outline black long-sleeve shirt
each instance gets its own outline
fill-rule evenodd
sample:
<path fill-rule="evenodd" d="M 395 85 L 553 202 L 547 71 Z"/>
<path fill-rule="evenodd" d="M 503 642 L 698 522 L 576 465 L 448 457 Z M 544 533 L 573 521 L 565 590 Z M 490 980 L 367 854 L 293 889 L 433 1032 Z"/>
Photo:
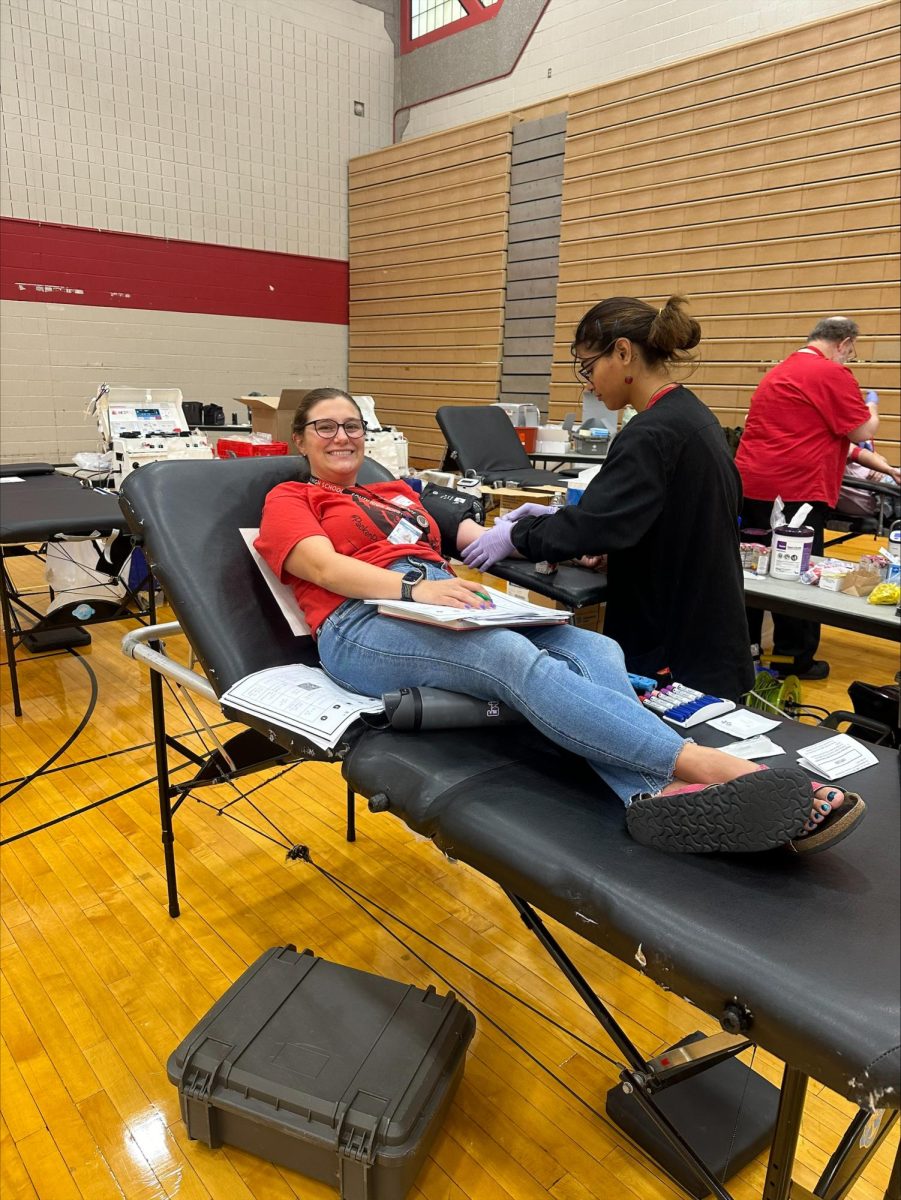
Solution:
<path fill-rule="evenodd" d="M 579 503 L 546 517 L 527 518 L 515 523 L 512 544 L 530 561 L 560 561 L 584 555 L 608 554 L 608 594 L 604 632 L 622 645 L 629 670 L 651 676 L 668 666 L 678 682 L 734 700 L 751 687 L 753 679 L 739 548 L 738 519 L 741 507 L 741 483 L 718 421 L 690 390 L 680 386 L 634 417 L 616 437 L 600 473 L 592 480 Z"/>

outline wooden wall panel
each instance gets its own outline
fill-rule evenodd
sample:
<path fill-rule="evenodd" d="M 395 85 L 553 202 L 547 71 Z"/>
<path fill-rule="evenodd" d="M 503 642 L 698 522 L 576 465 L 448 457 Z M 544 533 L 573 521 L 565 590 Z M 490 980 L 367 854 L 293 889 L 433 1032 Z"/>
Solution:
<path fill-rule="evenodd" d="M 863 388 L 877 388 L 881 402 L 880 449 L 898 463 L 901 388 L 898 147 L 899 52 L 898 5 L 882 4 L 571 95 L 566 143 L 551 415 L 556 420 L 579 404 L 569 354 L 572 332 L 587 307 L 605 296 L 627 293 L 661 304 L 672 293 L 687 294 L 705 335 L 690 382 L 726 425 L 743 424 L 751 393 L 764 372 L 802 342 L 819 317 L 840 312 L 857 318 L 862 330 L 855 373 Z"/>
<path fill-rule="evenodd" d="M 504 116 L 410 141 L 350 161 L 350 328 L 349 383 L 351 391 L 374 395 L 381 421 L 401 428 L 409 440 L 412 464 L 433 467 L 441 460 L 444 444 L 433 414 L 444 403 L 489 403 L 497 399 L 500 383 L 507 260 L 507 231 L 511 167 L 512 115 Z"/>

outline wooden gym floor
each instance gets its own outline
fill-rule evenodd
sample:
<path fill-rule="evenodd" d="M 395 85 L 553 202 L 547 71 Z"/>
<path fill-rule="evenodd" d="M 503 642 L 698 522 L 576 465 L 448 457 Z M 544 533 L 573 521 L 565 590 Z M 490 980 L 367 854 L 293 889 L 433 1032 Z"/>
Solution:
<path fill-rule="evenodd" d="M 277 773 L 253 796 L 272 824 L 242 802 L 234 815 L 264 831 L 265 837 L 191 799 L 176 816 L 176 848 L 183 916 L 172 921 L 166 913 L 146 672 L 117 650 L 128 622 L 92 628 L 93 643 L 80 655 L 20 656 L 23 718 L 13 718 L 6 668 L 2 669 L 2 837 L 11 840 L 2 850 L 2 944 L 0 1184 L 4 1200 L 211 1198 L 215 1200 L 334 1200 L 334 1190 L 227 1147 L 214 1151 L 188 1140 L 164 1066 L 169 1053 L 241 972 L 266 948 L 291 942 L 337 961 L 424 986 L 451 987 L 477 1011 L 478 1027 L 459 1092 L 412 1193 L 419 1200 L 674 1200 L 682 1194 L 603 1116 L 604 1094 L 618 1079 L 611 1047 L 491 882 L 460 864 L 450 864 L 397 820 L 360 810 L 357 843 L 348 846 L 343 837 L 344 787 L 338 768 L 314 764 Z M 714 1032 L 715 1022 L 562 929 L 561 940 L 643 1052 L 651 1055 L 694 1029 Z M 821 651 L 834 668 L 829 681 L 804 686 L 804 699 L 827 708 L 844 707 L 852 678 L 886 683 L 898 669 L 897 645 L 825 629 Z M 852 1110 L 848 1103 L 813 1083 L 799 1148 L 798 1182 L 811 1189 Z M 882 1200 L 898 1138 L 895 1131 L 853 1191 L 854 1200 Z M 75 729 L 89 703 L 88 666 L 100 688 L 96 709 L 87 727 L 50 770 L 19 787 Z M 315 863 L 369 899 L 358 905 L 311 865 L 286 861 L 278 832 L 310 846 Z M 747 1166 L 730 1184 L 736 1200 L 757 1200 L 763 1185 L 765 1157 Z M 485 981 L 485 975 L 554 1017 L 557 1024 L 537 1017 Z M 41 580 L 34 563 L 20 558 L 10 564 L 20 587 Z M 758 1051 L 752 1065 L 776 1084 L 782 1075 L 780 1063 Z M 186 731 L 189 721 L 170 698 L 170 732 Z M 224 785 L 205 795 L 221 804 L 235 795 Z M 249 792 L 263 776 L 242 781 Z"/>

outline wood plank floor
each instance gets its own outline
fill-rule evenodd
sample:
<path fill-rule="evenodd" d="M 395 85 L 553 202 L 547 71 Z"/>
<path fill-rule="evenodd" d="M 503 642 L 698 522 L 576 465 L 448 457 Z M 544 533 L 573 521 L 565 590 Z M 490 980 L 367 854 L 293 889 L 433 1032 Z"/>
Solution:
<path fill-rule="evenodd" d="M 2 851 L 2 994 L 0 998 L 0 1187 L 5 1200 L 188 1197 L 327 1200 L 334 1190 L 230 1148 L 212 1151 L 188 1139 L 165 1067 L 168 1054 L 235 978 L 267 947 L 291 942 L 343 963 L 422 985 L 452 988 L 478 1012 L 478 1027 L 459 1092 L 411 1195 L 420 1200 L 635 1200 L 673 1200 L 682 1194 L 603 1115 L 604 1093 L 618 1078 L 611 1047 L 490 882 L 462 865 L 449 863 L 398 821 L 361 810 L 356 844 L 343 840 L 344 787 L 337 768 L 315 764 L 276 773 L 253 796 L 272 824 L 241 802 L 234 814 L 262 829 L 266 837 L 190 799 L 175 818 L 182 917 L 174 921 L 166 914 L 146 673 L 118 652 L 126 622 L 94 627 L 92 645 L 77 658 L 67 653 L 19 659 L 24 717 L 13 718 L 6 668 L 2 672 L 2 838 L 11 839 Z M 696 1028 L 712 1033 L 715 1022 L 561 929 L 559 937 L 643 1052 L 651 1054 Z M 897 646 L 827 629 L 821 650 L 834 666 L 830 680 L 805 686 L 805 699 L 828 708 L 844 707 L 849 680 L 889 681 L 898 667 Z M 797 1179 L 811 1189 L 852 1109 L 815 1083 L 802 1129 Z M 852 1191 L 855 1200 L 882 1200 L 897 1142 L 896 1132 Z M 97 675 L 97 707 L 87 727 L 51 769 L 21 786 L 77 726 L 91 696 L 87 666 Z M 732 1179 L 735 1200 L 754 1200 L 762 1193 L 764 1157 Z M 317 867 L 285 861 L 282 840 L 309 844 Z M 40 582 L 33 563 L 15 559 L 12 571 L 21 585 Z M 759 1052 L 753 1066 L 778 1084 L 781 1064 Z M 188 719 L 170 699 L 170 730 L 187 731 Z M 341 892 L 323 872 L 333 874 L 366 900 Z M 529 1001 L 544 1017 L 511 1000 L 509 993 Z M 214 797 L 221 803 L 236 793 L 221 786 Z M 243 781 L 247 792 L 264 777 Z"/>

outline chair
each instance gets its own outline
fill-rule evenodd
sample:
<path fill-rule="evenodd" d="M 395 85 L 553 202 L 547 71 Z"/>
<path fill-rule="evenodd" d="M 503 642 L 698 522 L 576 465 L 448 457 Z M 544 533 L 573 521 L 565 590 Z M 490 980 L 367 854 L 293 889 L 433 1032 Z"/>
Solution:
<path fill-rule="evenodd" d="M 886 536 L 890 526 L 901 516 L 901 497 L 898 486 L 893 483 L 858 478 L 845 475 L 838 506 L 830 510 L 826 518 L 825 529 L 838 534 L 824 543 L 827 548 L 844 542 L 858 536 L 871 535 L 878 538 Z M 868 493 L 875 497 L 877 502 L 873 513 L 855 512 L 847 505 L 847 496 L 854 493 Z"/>
<path fill-rule="evenodd" d="M 436 418 L 448 445 L 444 461 L 450 469 L 475 471 L 489 487 L 513 480 L 518 485 L 558 485 L 565 489 L 567 480 L 555 472 L 534 468 L 507 415 L 501 408 L 490 405 L 443 406 L 436 411 Z"/>

